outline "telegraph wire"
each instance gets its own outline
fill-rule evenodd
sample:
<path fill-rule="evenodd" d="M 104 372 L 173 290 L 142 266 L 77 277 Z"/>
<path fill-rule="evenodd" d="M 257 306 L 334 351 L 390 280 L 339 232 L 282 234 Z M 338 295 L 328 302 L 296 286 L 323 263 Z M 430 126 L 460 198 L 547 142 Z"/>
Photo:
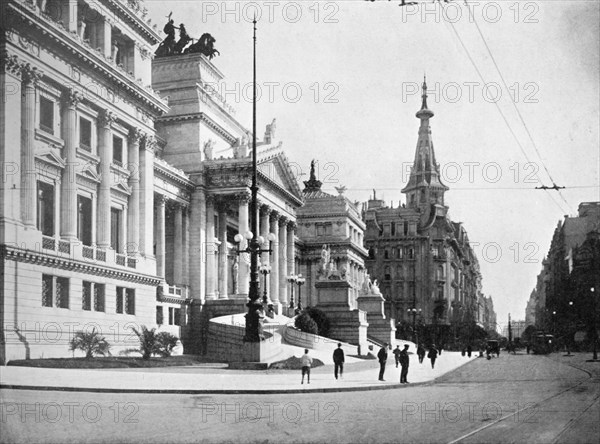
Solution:
<path fill-rule="evenodd" d="M 541 186 L 540 189 L 553 189 L 557 191 L 566 205 L 570 208 L 572 206 L 568 203 L 560 190 L 565 187 L 558 187 L 544 162 L 530 131 L 515 101 L 516 100 L 510 100 L 524 128 L 541 163 L 553 186 L 549 187 Z M 465 5 L 469 13 L 471 19 L 475 25 L 479 35 L 495 67 L 504 86 L 510 97 L 510 91 L 504 77 L 494 56 L 468 4 L 467 0 L 464 0 Z"/>
<path fill-rule="evenodd" d="M 504 113 L 496 101 L 493 101 L 497 109 L 518 146 L 524 156 L 528 162 L 532 163 L 530 159 L 511 126 L 506 117 Z M 458 33 L 453 23 L 450 21 L 451 27 L 456 37 L 461 45 L 467 56 L 483 83 L 486 84 L 485 79 L 477 66 L 468 49 L 464 43 L 462 39 Z M 560 210 L 562 214 L 567 214 L 561 206 L 560 204 L 548 190 L 545 190 Z M 541 179 L 537 178 L 538 182 L 542 185 Z M 442 9 L 444 9 L 444 5 L 440 2 Z"/>

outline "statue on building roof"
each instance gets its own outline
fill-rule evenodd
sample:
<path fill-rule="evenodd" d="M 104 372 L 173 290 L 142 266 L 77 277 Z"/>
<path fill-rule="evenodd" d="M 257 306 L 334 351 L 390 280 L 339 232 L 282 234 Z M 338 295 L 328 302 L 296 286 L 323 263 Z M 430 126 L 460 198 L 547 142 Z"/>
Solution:
<path fill-rule="evenodd" d="M 212 160 L 213 158 L 214 147 L 216 143 L 216 142 L 211 139 L 208 140 L 208 141 L 204 143 L 203 151 L 205 156 L 205 160 Z"/>
<path fill-rule="evenodd" d="M 174 21 L 171 17 L 173 16 L 171 11 L 167 17 L 168 21 L 166 25 L 164 26 L 163 31 L 167 36 L 159 45 L 155 53 L 156 57 L 168 56 L 174 54 L 175 40 L 175 29 L 177 29 L 174 25 Z"/>
<path fill-rule="evenodd" d="M 184 25 L 185 24 L 181 23 L 179 29 L 179 34 L 180 38 L 174 46 L 173 51 L 176 54 L 181 54 L 186 45 L 193 39 L 188 35 Z"/>
<path fill-rule="evenodd" d="M 184 52 L 185 54 L 200 53 L 211 59 L 216 55 L 220 55 L 220 52 L 214 48 L 214 44 L 216 40 L 212 35 L 208 33 L 204 33 L 197 42 L 189 46 Z"/>
<path fill-rule="evenodd" d="M 322 183 L 322 182 L 316 179 L 315 168 L 316 161 L 313 159 L 311 162 L 310 173 L 310 177 L 308 181 L 304 181 L 305 187 L 304 191 L 307 192 L 316 191 L 320 191 Z"/>
<path fill-rule="evenodd" d="M 274 139 L 275 141 L 276 125 L 276 119 L 273 119 L 272 123 L 266 125 L 265 135 L 264 138 L 264 142 L 267 144 L 271 144 Z"/>

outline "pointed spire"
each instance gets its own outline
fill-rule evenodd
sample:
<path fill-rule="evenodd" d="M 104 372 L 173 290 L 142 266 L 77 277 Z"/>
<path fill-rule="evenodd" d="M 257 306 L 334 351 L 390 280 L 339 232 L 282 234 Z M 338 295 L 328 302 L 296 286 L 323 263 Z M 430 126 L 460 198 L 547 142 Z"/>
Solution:
<path fill-rule="evenodd" d="M 416 113 L 416 117 L 420 119 L 427 119 L 433 117 L 434 113 L 428 109 L 427 102 L 427 96 L 428 98 L 427 91 L 426 76 L 424 73 L 424 80 L 422 86 L 422 105 L 420 110 Z"/>

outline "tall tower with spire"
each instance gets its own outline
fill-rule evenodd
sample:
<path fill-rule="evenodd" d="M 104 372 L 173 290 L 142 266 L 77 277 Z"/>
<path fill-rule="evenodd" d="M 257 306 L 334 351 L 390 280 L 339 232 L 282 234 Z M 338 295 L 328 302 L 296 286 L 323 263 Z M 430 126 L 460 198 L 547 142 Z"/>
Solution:
<path fill-rule="evenodd" d="M 441 180 L 439 166 L 436 161 L 429 121 L 435 114 L 427 107 L 427 91 L 426 78 L 424 78 L 422 89 L 422 106 L 415 116 L 421 120 L 418 134 L 418 138 L 414 161 L 409 180 L 407 184 L 401 192 L 407 194 L 407 207 L 412 208 L 422 207 L 432 204 L 444 205 L 444 193 L 449 189 Z"/>

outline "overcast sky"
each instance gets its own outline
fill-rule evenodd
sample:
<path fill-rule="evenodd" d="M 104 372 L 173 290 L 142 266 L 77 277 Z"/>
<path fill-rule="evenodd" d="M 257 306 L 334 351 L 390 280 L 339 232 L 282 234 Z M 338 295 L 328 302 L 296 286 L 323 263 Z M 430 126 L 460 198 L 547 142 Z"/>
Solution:
<path fill-rule="evenodd" d="M 599 163 L 599 5 L 597 1 L 471 2 L 471 16 L 463 2 L 441 6 L 428 2 L 402 8 L 399 1 L 283 2 L 261 2 L 146 0 L 150 18 L 162 28 L 171 10 L 176 24 L 183 23 L 192 37 L 211 32 L 222 55 L 212 60 L 226 77 L 222 93 L 237 110 L 237 120 L 251 129 L 252 15 L 258 10 L 258 83 L 263 93 L 258 104 L 258 135 L 262 136 L 265 124 L 277 117 L 277 138 L 283 140 L 286 154 L 301 174 L 307 174 L 311 158 L 318 160 L 318 173 L 326 191 L 335 193 L 334 186 L 346 185 L 348 198 L 365 201 L 375 188 L 379 196 L 397 206 L 414 156 L 419 121 L 414 115 L 421 105 L 419 88 L 425 71 L 430 92 L 429 106 L 435 113 L 431 125 L 436 155 L 447 186 L 446 200 L 452 219 L 464 223 L 481 265 L 484 293 L 493 297 L 499 323 L 504 325 L 510 312 L 513 319 L 524 319 L 525 307 L 558 221 L 566 214 L 575 215 L 580 202 L 600 200 Z M 557 185 L 566 187 L 562 192 L 535 190 L 540 184 L 552 186 L 546 168 Z M 509 89 L 505 89 L 494 59 Z"/>

